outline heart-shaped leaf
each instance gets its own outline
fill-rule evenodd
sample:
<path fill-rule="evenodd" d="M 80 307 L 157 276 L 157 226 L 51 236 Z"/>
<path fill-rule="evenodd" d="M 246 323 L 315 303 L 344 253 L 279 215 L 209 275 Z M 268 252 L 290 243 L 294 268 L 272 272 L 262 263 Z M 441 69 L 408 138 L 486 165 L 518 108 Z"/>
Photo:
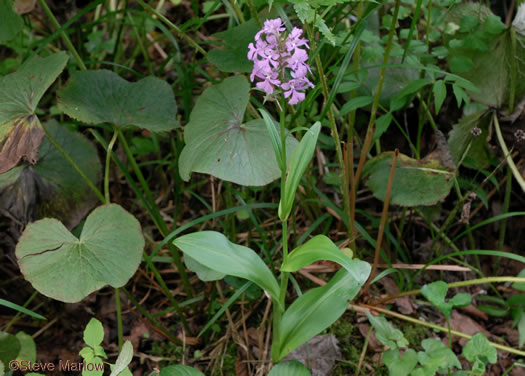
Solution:
<path fill-rule="evenodd" d="M 179 167 L 181 177 L 186 181 L 190 179 L 191 172 L 201 172 L 242 185 L 257 186 L 265 185 L 280 177 L 281 171 L 275 157 L 270 136 L 263 120 L 253 120 L 243 124 L 244 115 L 249 99 L 249 84 L 244 76 L 233 76 L 218 85 L 209 88 L 199 97 L 191 114 L 190 121 L 184 128 L 184 137 L 186 144 L 180 156 Z M 291 156 L 296 147 L 297 142 L 291 135 L 286 138 L 287 146 L 287 157 Z"/>
<path fill-rule="evenodd" d="M 264 262 L 254 251 L 249 248 L 232 243 L 223 234 L 212 231 L 203 231 L 181 236 L 172 243 L 201 264 L 220 273 L 231 275 L 250 280 L 265 290 L 271 295 L 275 302 L 279 302 L 279 286 L 274 276 Z"/>
<path fill-rule="evenodd" d="M 112 204 L 98 207 L 87 218 L 79 238 L 75 237 L 58 220 L 48 218 L 37 221 L 27 226 L 16 247 L 16 254 L 20 268 L 25 278 L 42 294 L 64 302 L 78 302 L 91 293 L 108 284 L 114 287 L 123 287 L 135 272 L 140 263 L 145 242 L 141 230 L 139 222 L 119 205 Z"/>
<path fill-rule="evenodd" d="M 16 166 L 22 158 L 33 164 L 36 163 L 38 150 L 44 134 L 41 124 L 35 113 L 36 108 L 41 98 L 65 67 L 68 57 L 63 51 L 44 58 L 36 56 L 27 61 L 15 72 L 0 78 L 0 173 L 5 172 Z"/>
<path fill-rule="evenodd" d="M 366 279 L 370 272 L 370 265 L 364 261 L 354 260 L 346 255 L 327 237 L 323 235 L 318 235 L 292 251 L 285 262 L 281 267 L 281 271 L 294 272 L 317 261 L 324 260 L 329 260 L 337 263 L 344 267 L 356 280 Z"/>
<path fill-rule="evenodd" d="M 213 36 L 224 40 L 224 48 L 217 48 L 210 50 L 207 56 L 209 61 L 213 64 L 220 70 L 224 72 L 251 72 L 254 63 L 247 59 L 249 43 L 253 41 L 256 34 L 259 28 L 254 17 L 252 19 L 237 26 L 231 28 L 225 31 L 214 34 Z"/>
<path fill-rule="evenodd" d="M 135 83 L 128 82 L 115 73 L 107 70 L 98 70 L 94 71 L 83 71 L 74 73 L 67 85 L 58 92 L 58 108 L 74 119 L 90 124 L 109 123 L 122 127 L 130 125 L 134 125 L 155 132 L 168 131 L 177 127 L 176 116 L 176 105 L 173 92 L 170 86 L 164 81 L 154 77 L 147 77 Z"/>
<path fill-rule="evenodd" d="M 334 323 L 346 310 L 348 305 L 348 301 L 354 298 L 368 277 L 363 274 L 364 278 L 357 280 L 349 273 L 345 269 L 341 269 L 334 276 L 325 286 L 314 288 L 297 298 L 283 314 L 279 329 L 279 336 L 280 340 L 279 347 L 272 347 L 272 360 L 277 361 L 281 359 L 289 353 Z"/>
<path fill-rule="evenodd" d="M 21 345 L 20 350 L 17 356 L 17 360 L 25 360 L 31 362 L 36 362 L 36 345 L 34 339 L 28 334 L 22 331 L 16 332 L 16 337 Z"/>
<path fill-rule="evenodd" d="M 418 161 L 402 154 L 399 154 L 392 187 L 391 196 L 391 203 L 396 205 L 407 206 L 407 207 L 425 205 L 432 205 L 448 195 L 453 184 L 452 173 L 449 169 L 441 165 L 440 161 L 434 160 L 428 162 Z M 372 191 L 375 197 L 381 200 L 385 199 L 387 184 L 393 158 L 393 152 L 385 152 L 370 160 L 365 164 L 364 176 L 369 176 L 368 186 Z"/>
<path fill-rule="evenodd" d="M 40 147 L 38 154 L 38 161 L 35 166 L 22 164 L 5 173 L 0 175 L 0 207 L 22 223 L 27 223 L 33 220 L 47 216 L 59 219 L 69 228 L 76 226 L 97 203 L 97 198 L 78 173 L 56 148 L 45 138 Z M 45 126 L 47 131 L 70 156 L 92 182 L 97 186 L 101 176 L 101 165 L 96 149 L 92 143 L 81 134 L 58 124 L 54 121 L 50 121 Z"/>

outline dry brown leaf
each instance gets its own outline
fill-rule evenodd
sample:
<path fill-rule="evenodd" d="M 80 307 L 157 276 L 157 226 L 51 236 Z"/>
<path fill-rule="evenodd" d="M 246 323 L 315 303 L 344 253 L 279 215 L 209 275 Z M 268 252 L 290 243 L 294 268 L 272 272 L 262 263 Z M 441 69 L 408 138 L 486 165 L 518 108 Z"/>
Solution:
<path fill-rule="evenodd" d="M 31 12 L 34 9 L 36 4 L 36 0 L 15 0 L 14 7 L 15 12 L 20 15 L 26 14 Z"/>
<path fill-rule="evenodd" d="M 465 315 L 461 314 L 456 311 L 452 311 L 450 319 L 450 325 L 451 329 L 460 332 L 470 335 L 473 335 L 480 332 L 484 334 L 487 338 L 490 337 L 490 333 L 484 328 L 475 321 L 469 317 Z M 461 346 L 465 346 L 469 339 L 453 336 L 452 339 L 453 342 L 459 342 Z"/>

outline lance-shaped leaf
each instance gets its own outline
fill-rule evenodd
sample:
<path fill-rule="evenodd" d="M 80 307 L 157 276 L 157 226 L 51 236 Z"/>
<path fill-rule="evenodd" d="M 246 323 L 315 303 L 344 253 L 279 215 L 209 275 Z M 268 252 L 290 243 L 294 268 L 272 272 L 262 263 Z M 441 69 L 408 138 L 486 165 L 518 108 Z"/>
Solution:
<path fill-rule="evenodd" d="M 281 322 L 279 329 L 279 334 L 280 342 L 279 347 L 272 348 L 272 360 L 277 361 L 281 359 L 289 353 L 328 327 L 333 323 L 345 312 L 348 305 L 348 301 L 354 298 L 368 277 L 368 274 L 363 274 L 364 278 L 357 280 L 349 273 L 345 269 L 341 269 L 335 275 L 325 286 L 315 288 L 307 292 L 296 300 L 284 313 Z"/>
<path fill-rule="evenodd" d="M 24 224 L 36 219 L 44 217 L 53 217 L 59 219 L 69 228 L 76 226 L 97 203 L 98 199 L 78 173 L 57 149 L 45 138 L 40 147 L 38 155 L 38 162 L 34 166 L 24 163 L 0 175 L 0 208 Z M 93 183 L 97 186 L 101 176 L 101 165 L 95 146 L 81 134 L 58 124 L 53 120 L 44 125 L 46 130 L 69 155 Z"/>
<path fill-rule="evenodd" d="M 140 264 L 145 243 L 139 222 L 119 205 L 112 204 L 98 207 L 87 218 L 79 239 L 70 233 L 59 220 L 47 218 L 37 221 L 27 226 L 16 247 L 16 256 L 24 277 L 42 294 L 64 302 L 78 302 L 91 293 L 108 284 L 115 288 L 124 286 L 133 275 Z"/>
<path fill-rule="evenodd" d="M 36 163 L 38 150 L 44 134 L 41 124 L 35 114 L 36 107 L 45 92 L 63 70 L 68 59 L 67 55 L 63 51 L 44 58 L 35 56 L 22 65 L 18 71 L 0 78 L 0 173 L 6 172 L 17 165 L 20 160 L 24 159 L 32 164 Z"/>
<path fill-rule="evenodd" d="M 58 92 L 58 106 L 60 110 L 76 120 L 90 124 L 109 123 L 122 127 L 130 125 L 137 126 L 155 132 L 168 131 L 177 127 L 176 117 L 176 105 L 172 88 L 164 81 L 154 77 L 147 77 L 135 83 L 128 82 L 115 73 L 107 70 L 75 72 L 67 85 Z"/>
<path fill-rule="evenodd" d="M 434 160 L 427 162 L 419 161 L 402 154 L 399 154 L 392 187 L 391 196 L 391 203 L 396 205 L 407 206 L 432 205 L 448 195 L 453 184 L 453 172 L 449 169 L 443 166 L 438 160 Z M 385 152 L 368 161 L 364 170 L 364 176 L 369 176 L 368 186 L 372 191 L 375 197 L 381 200 L 385 199 L 388 177 L 390 172 L 393 159 L 393 152 Z"/>
<path fill-rule="evenodd" d="M 176 239 L 173 243 L 185 253 L 203 265 L 220 273 L 231 275 L 249 280 L 268 292 L 275 302 L 279 302 L 279 286 L 274 276 L 261 258 L 252 249 L 230 242 L 223 234 L 213 231 L 203 231 L 182 236 Z"/>
<path fill-rule="evenodd" d="M 314 152 L 321 126 L 320 122 L 316 122 L 305 134 L 293 155 L 288 166 L 288 171 L 284 188 L 284 193 L 281 198 L 278 210 L 279 218 L 283 221 L 287 219 L 292 209 L 295 198 L 296 191 L 301 179 L 304 174 L 306 169 L 310 163 Z"/>
<path fill-rule="evenodd" d="M 291 360 L 293 361 L 282 362 L 272 367 L 271 371 L 269 372 L 268 376 L 311 376 L 311 374 L 307 367 L 302 363 L 296 360 Z"/>
<path fill-rule="evenodd" d="M 224 180 L 230 181 L 241 185 L 260 186 L 266 185 L 279 177 L 281 172 L 273 151 L 272 142 L 263 120 L 253 120 L 243 124 L 244 115 L 249 99 L 249 84 L 244 76 L 235 76 L 227 79 L 220 84 L 209 88 L 199 97 L 191 114 L 190 121 L 184 128 L 184 138 L 186 144 L 180 156 L 179 163 L 179 169 L 182 179 L 186 181 L 190 179 L 191 172 L 199 172 L 209 174 Z M 298 142 L 291 135 L 286 138 L 287 146 L 287 156 L 291 156 Z"/>
<path fill-rule="evenodd" d="M 346 255 L 327 237 L 323 235 L 317 235 L 302 245 L 293 250 L 288 257 L 286 261 L 281 267 L 281 271 L 294 272 L 317 261 L 324 260 L 329 260 L 337 263 L 344 267 L 356 280 L 367 279 L 371 269 L 369 264 L 363 261 L 352 259 Z"/>

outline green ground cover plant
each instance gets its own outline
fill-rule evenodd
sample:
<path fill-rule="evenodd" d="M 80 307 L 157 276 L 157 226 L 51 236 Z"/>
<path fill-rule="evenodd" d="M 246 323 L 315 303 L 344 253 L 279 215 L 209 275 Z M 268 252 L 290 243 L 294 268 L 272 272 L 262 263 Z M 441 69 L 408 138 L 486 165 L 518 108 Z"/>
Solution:
<path fill-rule="evenodd" d="M 0 365 L 0 375 L 63 373 L 61 362 L 90 365 L 79 370 L 83 376 L 120 375 L 328 375 L 332 374 L 425 375 L 518 375 L 525 370 L 525 240 L 523 236 L 525 125 L 525 5 L 522 1 L 412 0 L 213 0 L 86 0 L 0 0 Z"/>

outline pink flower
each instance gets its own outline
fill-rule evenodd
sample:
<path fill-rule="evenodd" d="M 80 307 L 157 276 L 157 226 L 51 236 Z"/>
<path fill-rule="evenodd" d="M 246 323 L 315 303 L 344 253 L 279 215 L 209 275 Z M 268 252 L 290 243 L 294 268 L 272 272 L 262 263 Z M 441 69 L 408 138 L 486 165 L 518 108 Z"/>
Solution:
<path fill-rule="evenodd" d="M 304 91 L 309 87 L 315 87 L 305 76 L 312 71 L 307 63 L 308 57 L 306 50 L 300 47 L 309 48 L 307 39 L 301 38 L 303 31 L 294 27 L 289 35 L 283 35 L 285 28 L 281 19 L 265 20 L 263 28 L 255 36 L 255 44 L 249 43 L 248 59 L 255 63 L 249 79 L 253 82 L 256 77 L 262 80 L 255 85 L 269 95 L 274 93 L 275 89 L 283 89 L 285 98 L 289 98 L 288 104 L 294 105 L 306 99 Z M 286 78 L 292 76 L 291 80 Z"/>

